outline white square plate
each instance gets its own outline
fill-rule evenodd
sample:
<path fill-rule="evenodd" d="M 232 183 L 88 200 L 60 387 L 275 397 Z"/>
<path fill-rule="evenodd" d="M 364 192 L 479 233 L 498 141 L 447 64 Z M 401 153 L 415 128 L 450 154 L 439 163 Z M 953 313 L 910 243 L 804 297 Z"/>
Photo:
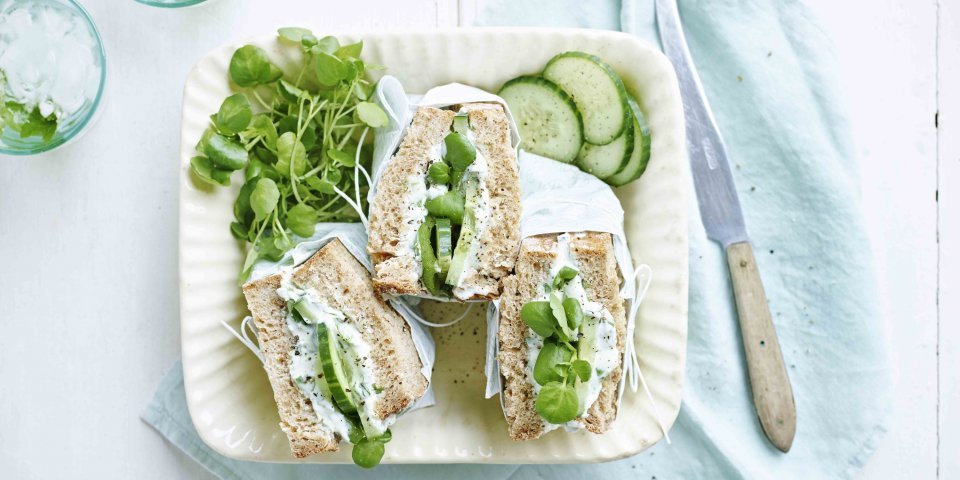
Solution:
<path fill-rule="evenodd" d="M 563 51 L 578 50 L 596 54 L 613 65 L 648 115 L 652 136 L 652 159 L 642 179 L 618 191 L 626 213 L 626 232 L 635 261 L 650 265 L 654 279 L 640 310 L 635 337 L 641 368 L 667 428 L 672 425 L 680 408 L 686 349 L 688 284 L 687 209 L 689 181 L 681 101 L 675 76 L 667 59 L 651 45 L 623 33 L 583 30 L 494 28 L 420 32 L 375 32 L 337 35 L 343 42 L 364 41 L 364 60 L 387 66 L 387 72 L 399 78 L 409 92 L 422 93 L 430 87 L 455 81 L 494 91 L 509 78 L 539 71 L 550 57 Z M 222 46 L 204 57 L 189 74 L 184 91 L 180 161 L 180 282 L 182 349 L 185 387 L 191 415 L 201 438 L 216 451 L 236 459 L 278 462 L 350 463 L 350 448 L 297 461 L 290 453 L 265 372 L 256 359 L 219 324 L 222 320 L 234 325 L 247 313 L 236 279 L 242 263 L 241 250 L 229 232 L 233 201 L 241 184 L 213 189 L 194 183 L 189 174 L 189 160 L 210 116 L 231 92 L 227 71 L 232 52 L 242 44 Z M 604 435 L 555 431 L 538 440 L 518 443 L 509 439 L 498 399 L 483 399 L 484 325 L 480 308 L 457 326 L 433 331 L 438 347 L 433 383 L 438 404 L 402 417 L 395 426 L 383 463 L 551 463 L 604 461 L 635 455 L 663 437 L 645 394 L 626 391 L 614 428 Z M 299 60 L 299 50 L 278 43 L 274 34 L 250 41 L 266 50 L 278 66 L 290 72 Z M 425 307 L 434 320 L 461 312 L 461 306 L 436 304 Z"/>

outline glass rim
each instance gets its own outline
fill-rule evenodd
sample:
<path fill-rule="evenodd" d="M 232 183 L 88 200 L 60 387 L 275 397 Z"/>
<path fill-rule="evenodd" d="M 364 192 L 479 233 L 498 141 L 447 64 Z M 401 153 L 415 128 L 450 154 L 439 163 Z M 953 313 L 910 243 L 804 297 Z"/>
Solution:
<path fill-rule="evenodd" d="M 100 60 L 101 68 L 99 86 L 88 111 L 76 125 L 62 136 L 49 142 L 25 149 L 11 149 L 0 145 L 0 153 L 19 156 L 33 155 L 49 151 L 65 144 L 84 132 L 97 112 L 105 89 L 107 68 L 105 51 L 100 33 L 95 23 L 87 10 L 75 0 L 64 0 L 69 4 L 73 6 L 91 29 L 94 35 L 96 46 L 96 52 Z"/>
<path fill-rule="evenodd" d="M 152 7 L 165 8 L 181 8 L 196 5 L 207 0 L 179 0 L 172 3 L 170 2 L 162 2 L 155 0 L 133 0 L 138 3 Z"/>

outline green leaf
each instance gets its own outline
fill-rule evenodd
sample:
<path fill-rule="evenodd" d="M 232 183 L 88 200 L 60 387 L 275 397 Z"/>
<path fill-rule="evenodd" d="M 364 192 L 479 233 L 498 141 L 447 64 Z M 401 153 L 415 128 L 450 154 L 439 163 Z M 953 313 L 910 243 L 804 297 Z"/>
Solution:
<path fill-rule="evenodd" d="M 532 301 L 523 305 L 520 314 L 521 318 L 527 326 L 540 336 L 547 337 L 551 336 L 556 330 L 556 322 L 553 316 L 552 310 L 549 302 L 543 301 Z"/>
<path fill-rule="evenodd" d="M 318 43 L 318 39 L 312 34 L 306 34 L 308 35 L 303 35 L 300 41 L 301 46 L 304 52 L 309 52 L 312 47 Z"/>
<path fill-rule="evenodd" d="M 40 112 L 39 107 L 35 107 L 30 113 L 25 123 L 22 124 L 19 129 L 20 137 L 23 138 L 34 136 L 41 136 L 44 142 L 49 142 L 55 134 L 57 129 L 58 121 L 55 115 L 44 117 Z"/>
<path fill-rule="evenodd" d="M 277 185 L 274 181 L 268 178 L 262 178 L 258 180 L 250 198 L 250 205 L 255 214 L 256 221 L 260 221 L 266 218 L 273 212 L 277 205 L 280 195 Z"/>
<path fill-rule="evenodd" d="M 439 185 L 446 185 L 450 180 L 450 170 L 448 164 L 441 162 L 435 162 L 428 168 L 428 176 L 432 183 Z"/>
<path fill-rule="evenodd" d="M 229 65 L 229 74 L 232 81 L 240 87 L 252 87 L 273 82 L 282 77 L 282 71 L 270 62 L 265 51 L 253 45 L 246 45 L 234 52 Z"/>
<path fill-rule="evenodd" d="M 196 177 L 205 182 L 212 185 L 220 185 L 225 186 L 229 185 L 229 177 L 226 183 L 222 183 L 219 179 L 214 179 L 214 172 L 216 169 L 212 162 L 207 157 L 201 156 L 196 156 L 191 159 L 191 170 Z"/>
<path fill-rule="evenodd" d="M 379 464 L 385 452 L 385 448 L 384 443 L 364 438 L 354 445 L 352 451 L 352 459 L 355 464 L 363 468 L 373 468 Z"/>
<path fill-rule="evenodd" d="M 347 167 L 355 167 L 355 160 L 354 156 L 347 153 L 341 150 L 337 149 L 331 149 L 327 151 L 327 155 L 338 164 Z"/>
<path fill-rule="evenodd" d="M 563 305 L 563 298 L 559 291 L 552 291 L 549 296 L 549 302 L 554 320 L 560 327 L 561 339 L 570 340 L 572 332 L 567 323 L 565 311 Z"/>
<path fill-rule="evenodd" d="M 235 220 L 248 226 L 254 219 L 254 213 L 251 207 L 251 195 L 257 183 L 256 179 L 248 179 L 241 188 L 239 193 L 234 203 L 234 216 Z"/>
<path fill-rule="evenodd" d="M 566 348 L 552 341 L 546 340 L 539 353 L 535 362 L 533 371 L 535 381 L 540 385 L 545 385 L 551 382 L 559 381 L 563 381 L 565 377 L 563 373 L 562 369 L 558 368 L 558 364 L 565 363 L 569 363 L 573 356 L 573 352 Z"/>
<path fill-rule="evenodd" d="M 354 58 L 359 58 L 361 54 L 362 50 L 363 44 L 362 40 L 356 43 L 343 46 L 337 49 L 334 53 L 335 56 L 341 59 Z"/>
<path fill-rule="evenodd" d="M 286 221 L 287 227 L 296 234 L 302 237 L 308 237 L 312 235 L 318 220 L 318 214 L 315 209 L 306 204 L 302 203 L 296 205 L 287 212 Z"/>
<path fill-rule="evenodd" d="M 243 241 L 247 240 L 249 233 L 245 225 L 238 222 L 231 222 L 230 229 L 231 233 L 235 239 Z"/>
<path fill-rule="evenodd" d="M 333 55 L 340 47 L 338 39 L 332 36 L 326 36 L 321 38 L 316 45 L 312 46 L 310 51 L 315 55 L 322 53 Z"/>
<path fill-rule="evenodd" d="M 464 134 L 453 132 L 444 137 L 444 142 L 446 149 L 446 154 L 444 158 L 455 170 L 465 170 L 472 164 L 476 157 L 476 150 L 474 146 Z"/>
<path fill-rule="evenodd" d="M 276 168 L 281 175 L 286 178 L 290 178 L 291 163 L 293 167 L 293 174 L 297 176 L 303 175 L 306 170 L 306 151 L 304 146 L 297 138 L 293 132 L 287 132 L 280 136 L 277 142 L 278 160 Z"/>
<path fill-rule="evenodd" d="M 281 97 L 288 102 L 293 103 L 299 102 L 301 98 L 309 98 L 309 94 L 282 78 L 277 84 L 277 90 Z"/>
<path fill-rule="evenodd" d="M 573 370 L 580 379 L 581 381 L 585 382 L 589 380 L 592 375 L 593 370 L 591 365 L 588 361 L 581 359 L 577 359 L 572 362 L 571 366 Z"/>
<path fill-rule="evenodd" d="M 276 145 L 278 137 L 278 132 L 270 117 L 265 114 L 259 114 L 254 116 L 246 129 L 242 134 L 243 137 L 252 138 L 259 136 L 267 147 L 271 149 L 276 149 Z"/>
<path fill-rule="evenodd" d="M 319 83 L 326 86 L 334 86 L 342 80 L 346 78 L 348 73 L 348 67 L 338 58 L 325 52 L 321 52 L 315 55 L 315 69 L 317 77 Z"/>
<path fill-rule="evenodd" d="M 357 106 L 357 115 L 362 122 L 371 127 L 376 128 L 386 126 L 388 123 L 388 117 L 381 107 L 374 103 L 370 102 L 360 102 Z"/>
<path fill-rule="evenodd" d="M 278 235 L 276 236 L 272 233 L 262 236 L 257 246 L 258 248 L 259 256 L 270 261 L 279 261 L 282 257 L 286 250 L 284 247 L 283 237 Z"/>
<path fill-rule="evenodd" d="M 563 266 L 558 272 L 554 278 L 552 282 L 553 288 L 557 289 L 559 288 L 568 281 L 571 280 L 577 276 L 579 272 L 575 269 L 568 266 Z"/>
<path fill-rule="evenodd" d="M 258 249 L 254 246 L 248 248 L 245 258 L 244 263 L 238 276 L 238 283 L 241 287 L 249 277 L 253 265 L 259 257 Z"/>
<path fill-rule="evenodd" d="M 221 185 L 229 187 L 232 173 L 232 170 L 226 170 L 218 168 L 214 168 L 211 174 L 214 181 Z"/>
<path fill-rule="evenodd" d="M 281 39 L 300 44 L 303 38 L 303 37 L 308 35 L 313 36 L 312 32 L 308 29 L 297 27 L 284 27 L 278 29 L 278 34 Z"/>
<path fill-rule="evenodd" d="M 354 84 L 354 92 L 357 97 L 361 100 L 366 100 L 369 98 L 370 94 L 367 89 L 359 83 Z"/>
<path fill-rule="evenodd" d="M 333 168 L 335 169 L 330 169 L 326 170 L 325 175 L 326 180 L 327 180 L 335 185 L 339 183 L 342 179 L 342 175 L 341 170 Z"/>
<path fill-rule="evenodd" d="M 235 141 L 222 135 L 216 134 L 212 134 L 206 141 L 203 152 L 207 155 L 216 167 L 225 170 L 237 170 L 241 168 L 246 164 L 248 156 L 247 152 L 244 147 Z"/>
<path fill-rule="evenodd" d="M 292 132 L 296 133 L 298 131 L 299 123 L 298 116 L 290 115 L 280 119 L 277 126 L 277 130 L 281 134 L 288 132 Z M 303 131 L 299 139 L 307 150 L 311 149 L 314 145 L 317 139 L 317 134 L 315 129 L 315 125 L 312 121 Z"/>
<path fill-rule="evenodd" d="M 563 299 L 562 304 L 565 315 L 566 323 L 571 330 L 575 330 L 582 324 L 584 316 L 581 304 L 577 299 L 568 297 Z"/>
<path fill-rule="evenodd" d="M 217 114 L 212 117 L 215 125 L 222 135 L 230 136 L 239 133 L 248 127 L 253 116 L 251 107 L 248 100 L 244 94 L 239 93 L 234 95 L 227 97 L 222 104 Z"/>
<path fill-rule="evenodd" d="M 311 176 L 306 179 L 307 185 L 314 190 L 321 194 L 335 194 L 334 184 L 327 180 L 315 176 Z"/>
<path fill-rule="evenodd" d="M 552 382 L 543 386 L 537 396 L 535 404 L 536 411 L 547 421 L 554 424 L 562 424 L 575 419 L 577 415 L 579 406 L 579 401 L 574 387 L 560 382 Z"/>
<path fill-rule="evenodd" d="M 429 213 L 435 217 L 442 217 L 450 219 L 453 224 L 457 225 L 462 224 L 463 220 L 465 205 L 465 198 L 463 193 L 458 190 L 452 190 L 443 194 L 427 200 L 424 205 Z"/>
<path fill-rule="evenodd" d="M 209 126 L 203 133 L 197 143 L 195 147 L 196 151 L 203 153 L 207 147 L 208 142 L 211 137 L 216 134 L 215 128 Z"/>

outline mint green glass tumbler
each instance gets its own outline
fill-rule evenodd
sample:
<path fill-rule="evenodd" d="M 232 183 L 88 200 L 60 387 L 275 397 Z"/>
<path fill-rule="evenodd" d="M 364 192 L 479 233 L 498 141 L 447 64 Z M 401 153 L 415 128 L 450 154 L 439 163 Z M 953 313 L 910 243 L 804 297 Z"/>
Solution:
<path fill-rule="evenodd" d="M 100 36 L 88 13 L 75 0 L 0 0 L 0 154 L 29 155 L 51 150 L 80 136 L 90 125 L 100 103 L 105 83 L 105 56 Z"/>

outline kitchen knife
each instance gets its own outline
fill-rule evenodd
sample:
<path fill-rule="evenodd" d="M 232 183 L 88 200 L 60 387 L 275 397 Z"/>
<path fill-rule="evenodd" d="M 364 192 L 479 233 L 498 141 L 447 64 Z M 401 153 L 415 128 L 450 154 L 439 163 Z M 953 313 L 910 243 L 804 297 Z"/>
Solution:
<path fill-rule="evenodd" d="M 655 0 L 656 16 L 662 45 L 677 74 L 684 107 L 688 148 L 701 217 L 708 237 L 724 246 L 733 285 L 754 405 L 764 433 L 779 450 L 788 452 L 792 444 L 796 428 L 796 412 L 793 394 L 750 242 L 747 234 L 739 201 L 728 163 L 727 154 L 690 55 L 681 26 L 676 0 Z"/>

